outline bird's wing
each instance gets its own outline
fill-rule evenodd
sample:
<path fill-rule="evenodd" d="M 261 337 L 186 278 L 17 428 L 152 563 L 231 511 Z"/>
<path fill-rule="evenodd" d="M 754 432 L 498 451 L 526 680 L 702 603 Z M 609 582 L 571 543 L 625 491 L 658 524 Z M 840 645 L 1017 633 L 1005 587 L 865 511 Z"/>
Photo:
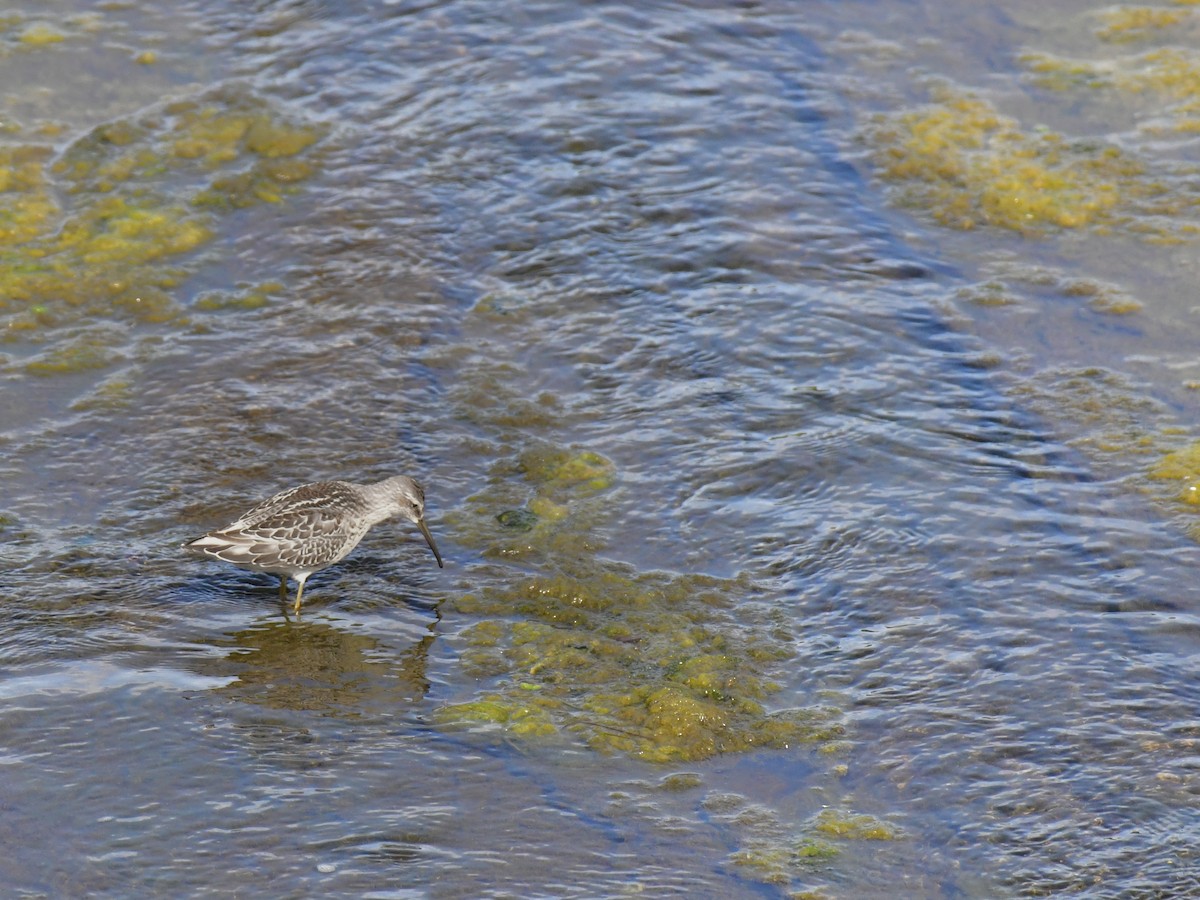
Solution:
<path fill-rule="evenodd" d="M 286 515 L 271 515 L 273 507 L 257 507 L 229 526 L 209 533 L 191 542 L 188 548 L 234 564 L 254 566 L 266 570 L 298 570 L 325 565 L 345 539 L 343 527 L 345 511 L 338 509 L 293 506 L 286 509 Z"/>

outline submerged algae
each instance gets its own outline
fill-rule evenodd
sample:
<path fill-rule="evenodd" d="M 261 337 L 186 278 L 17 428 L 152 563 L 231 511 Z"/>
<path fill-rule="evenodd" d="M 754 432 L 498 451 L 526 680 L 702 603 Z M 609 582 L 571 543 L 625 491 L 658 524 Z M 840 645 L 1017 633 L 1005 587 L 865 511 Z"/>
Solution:
<path fill-rule="evenodd" d="M 813 831 L 828 836 L 848 839 L 885 841 L 896 840 L 900 835 L 899 830 L 894 826 L 871 815 L 854 813 L 833 809 L 824 809 L 814 818 L 811 826 Z"/>
<path fill-rule="evenodd" d="M 203 294 L 197 298 L 194 305 L 197 310 L 213 311 L 236 310 L 254 310 L 268 305 L 272 296 L 283 292 L 284 286 L 278 282 L 264 282 L 257 285 L 240 286 L 237 292 L 216 291 Z"/>
<path fill-rule="evenodd" d="M 1187 21 L 1192 17 L 1191 11 L 1184 9 L 1166 9 L 1158 7 L 1125 5 L 1110 7 L 1100 11 L 1099 15 L 1104 24 L 1096 34 L 1102 41 L 1123 42 L 1133 41 L 1152 36 L 1165 29 L 1174 28 Z"/>
<path fill-rule="evenodd" d="M 537 574 L 517 574 L 506 584 L 456 598 L 453 606 L 461 613 L 485 617 L 459 633 L 463 666 L 491 683 L 480 698 L 444 706 L 438 714 L 443 725 L 502 727 L 508 734 L 543 737 L 566 732 L 600 751 L 621 753 L 652 762 L 704 759 L 715 754 L 841 738 L 840 714 L 831 709 L 767 709 L 766 702 L 781 690 L 771 675 L 780 674 L 795 652 L 770 617 L 752 605 L 757 591 L 751 580 L 643 571 L 598 557 L 601 527 L 612 515 L 611 502 L 602 496 L 616 484 L 615 464 L 595 452 L 542 443 L 522 449 L 494 468 L 492 486 L 469 500 L 472 511 L 457 525 L 461 540 L 483 546 L 485 555 L 536 562 Z M 555 508 L 555 515 L 540 514 L 516 537 L 497 520 L 493 510 L 519 498 L 522 484 L 527 507 Z"/>
<path fill-rule="evenodd" d="M 1194 540 L 1200 541 L 1200 523 L 1195 516 L 1200 504 L 1200 440 L 1181 442 L 1191 431 L 1180 427 L 1167 405 L 1152 399 L 1124 377 L 1105 369 L 1093 367 L 1080 369 L 1045 370 L 1022 380 L 1014 392 L 1035 410 L 1059 423 L 1069 443 L 1083 450 L 1134 491 L 1147 496 L 1167 510 L 1173 510 Z"/>
<path fill-rule="evenodd" d="M 68 14 L 57 13 L 50 19 L 39 13 L 27 13 L 11 10 L 0 13 L 0 53 L 43 52 L 67 41 L 84 37 L 104 30 L 104 18 L 99 14 L 91 11 Z"/>
<path fill-rule="evenodd" d="M 954 293 L 956 298 L 978 306 L 995 307 L 1020 306 L 1022 298 L 1032 291 L 1052 301 L 1083 299 L 1091 310 L 1097 313 L 1112 315 L 1131 315 L 1142 311 L 1142 303 L 1119 285 L 1098 279 L 1077 277 L 1047 266 L 1031 265 L 1026 261 L 998 260 L 983 265 L 984 281 L 963 286 Z M 1019 285 L 1025 290 L 1018 290 L 1015 285 Z"/>
<path fill-rule="evenodd" d="M 1141 110 L 1138 129 L 1151 134 L 1190 133 L 1200 130 L 1200 56 L 1195 50 L 1164 47 L 1142 53 L 1098 61 L 1065 58 L 1051 53 L 1029 52 L 1022 55 L 1021 62 L 1033 74 L 1035 83 L 1046 89 L 1060 91 L 1082 88 L 1093 91 L 1102 90 L 1137 96 Z"/>
<path fill-rule="evenodd" d="M 1200 506 L 1200 441 L 1196 441 L 1181 449 L 1166 453 L 1162 458 L 1149 472 L 1149 477 L 1156 480 L 1171 482 L 1177 485 L 1175 499 L 1189 506 Z"/>
<path fill-rule="evenodd" d="M 25 366 L 28 372 L 38 375 L 56 375 L 105 368 L 119 361 L 123 357 L 112 349 L 115 336 L 112 329 L 94 328 L 85 333 L 74 336 L 64 342 L 60 342 L 44 353 L 28 361 Z"/>
<path fill-rule="evenodd" d="M 179 264 L 187 255 L 207 245 L 220 227 L 219 210 L 281 199 L 306 170 L 290 168 L 282 180 L 272 174 L 286 156 L 303 151 L 320 138 L 321 129 L 287 122 L 259 98 L 230 88 L 194 100 L 176 102 L 133 119 L 107 123 L 79 138 L 53 163 L 49 149 L 34 145 L 0 147 L 0 310 L 7 339 L 46 341 L 63 335 L 62 327 L 102 319 L 114 319 L 145 324 L 182 322 L 183 309 L 172 294 L 188 271 Z M 246 176 L 251 187 L 229 188 L 228 181 Z M 64 350 L 58 354 L 63 360 L 83 358 Z"/>
<path fill-rule="evenodd" d="M 587 451 L 572 452 L 562 448 L 539 446 L 525 451 L 520 455 L 518 467 L 528 480 L 549 491 L 562 487 L 570 486 L 590 492 L 604 490 L 612 486 L 614 470 L 612 463 L 598 454 Z"/>
<path fill-rule="evenodd" d="M 774 810 L 751 802 L 737 794 L 719 793 L 706 798 L 704 805 L 712 820 L 729 828 L 738 847 L 727 858 L 744 876 L 760 883 L 776 885 L 790 889 L 788 896 L 822 896 L 821 888 L 826 887 L 821 876 L 827 864 L 841 855 L 848 841 L 892 841 L 902 839 L 904 835 L 898 827 L 875 817 L 838 808 L 824 808 L 799 828 L 784 822 Z"/>
<path fill-rule="evenodd" d="M 1094 142 L 1073 141 L 1049 131 L 1024 131 L 1016 120 L 1002 115 L 986 100 L 953 91 L 941 91 L 928 106 L 880 118 L 869 131 L 879 172 L 884 179 L 900 186 L 900 202 L 928 211 L 940 223 L 963 230 L 989 224 L 1035 235 L 1053 228 L 1078 228 L 1113 223 L 1126 204 L 1155 195 L 1162 189 L 1145 176 L 1143 164 L 1115 147 Z"/>
<path fill-rule="evenodd" d="M 703 595 L 717 592 L 723 602 L 734 591 L 750 593 L 749 585 L 701 577 L 623 573 L 613 564 L 594 563 L 591 572 L 521 580 L 510 589 L 462 597 L 454 604 L 460 612 L 508 617 L 487 619 L 462 632 L 464 665 L 477 676 L 499 681 L 484 700 L 452 705 L 442 710 L 442 722 L 524 723 L 515 731 L 527 731 L 530 721 L 575 733 L 594 748 L 625 753 L 653 762 L 706 758 L 717 753 L 832 739 L 843 734 L 838 715 L 833 710 L 766 711 L 764 701 L 779 690 L 770 677 L 771 668 L 791 658 L 791 650 L 764 629 L 736 626 L 716 614 L 717 608 Z M 538 695 L 528 694 L 531 682 Z"/>

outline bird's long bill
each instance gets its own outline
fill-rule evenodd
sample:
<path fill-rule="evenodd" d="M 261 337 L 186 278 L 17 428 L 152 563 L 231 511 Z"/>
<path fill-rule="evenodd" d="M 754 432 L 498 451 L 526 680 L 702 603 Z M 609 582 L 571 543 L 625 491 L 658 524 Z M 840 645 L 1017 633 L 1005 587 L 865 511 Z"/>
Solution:
<path fill-rule="evenodd" d="M 442 559 L 431 534 L 423 519 L 419 519 L 416 524 L 422 533 L 430 547 L 440 568 L 443 567 Z"/>

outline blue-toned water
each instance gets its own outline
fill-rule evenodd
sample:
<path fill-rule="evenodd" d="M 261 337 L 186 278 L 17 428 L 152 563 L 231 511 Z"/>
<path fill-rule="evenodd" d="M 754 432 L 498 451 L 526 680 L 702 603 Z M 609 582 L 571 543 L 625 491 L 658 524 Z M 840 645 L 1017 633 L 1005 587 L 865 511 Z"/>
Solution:
<path fill-rule="evenodd" d="M 0 878 L 16 896 L 771 897 L 1185 896 L 1200 890 L 1197 861 L 1197 553 L 1187 506 L 1149 472 L 1190 437 L 1195 306 L 1186 294 L 1193 244 L 1142 239 L 1144 219 L 1042 234 L 948 227 L 880 178 L 875 118 L 929 103 L 931 82 L 977 90 L 1021 124 L 1119 140 L 1155 165 L 1185 166 L 1188 151 L 1137 130 L 1120 100 L 1080 105 L 1030 83 L 1021 52 L 1125 54 L 1090 35 L 1105 26 L 1084 3 L 1049 18 L 1033 5 L 801 4 L 487 4 L 458 0 L 443 5 L 289 3 L 17 8 L 0 37 L 0 118 L 11 122 L 0 167 L 5 325 L 0 396 Z M 445 571 L 403 522 L 377 527 L 348 561 L 311 579 L 300 619 L 284 616 L 272 580 L 182 555 L 179 544 L 285 486 L 325 477 L 366 481 L 405 471 L 422 479 Z"/>

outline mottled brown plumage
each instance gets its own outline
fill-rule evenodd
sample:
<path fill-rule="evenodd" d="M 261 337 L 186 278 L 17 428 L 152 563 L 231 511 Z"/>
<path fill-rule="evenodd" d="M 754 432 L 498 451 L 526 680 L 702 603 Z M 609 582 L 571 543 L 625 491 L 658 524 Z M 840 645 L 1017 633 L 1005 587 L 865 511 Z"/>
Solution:
<path fill-rule="evenodd" d="M 228 526 L 210 532 L 183 545 L 185 549 L 255 571 L 280 575 L 280 598 L 286 600 L 286 579 L 290 576 L 299 582 L 294 611 L 299 612 L 304 584 L 309 576 L 344 559 L 374 525 L 398 514 L 417 524 L 441 568 L 443 562 L 424 520 L 424 492 L 418 482 L 406 476 L 396 476 L 368 486 L 338 481 L 309 483 L 278 493 L 252 508 Z"/>

